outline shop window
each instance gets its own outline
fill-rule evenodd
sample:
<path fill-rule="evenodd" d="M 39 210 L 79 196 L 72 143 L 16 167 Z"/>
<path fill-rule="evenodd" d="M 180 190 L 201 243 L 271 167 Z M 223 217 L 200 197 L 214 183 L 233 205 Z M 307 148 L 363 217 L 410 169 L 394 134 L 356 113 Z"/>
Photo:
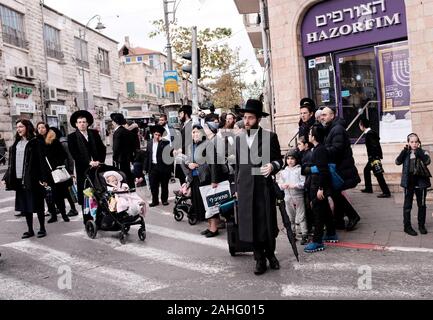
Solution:
<path fill-rule="evenodd" d="M 334 73 L 334 66 L 330 55 L 324 55 L 315 57 L 307 58 L 307 70 L 309 82 L 310 96 L 315 102 L 317 107 L 328 106 L 336 106 L 335 88 Z"/>

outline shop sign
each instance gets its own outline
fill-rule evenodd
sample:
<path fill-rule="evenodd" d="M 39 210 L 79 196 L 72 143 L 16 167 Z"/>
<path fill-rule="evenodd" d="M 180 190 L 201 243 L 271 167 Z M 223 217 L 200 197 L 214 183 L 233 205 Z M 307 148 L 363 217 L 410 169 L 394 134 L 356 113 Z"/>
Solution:
<path fill-rule="evenodd" d="M 177 71 L 173 70 L 175 71 L 164 71 L 164 81 L 165 91 L 168 92 L 177 92 L 179 91 L 178 80 L 178 76 Z"/>
<path fill-rule="evenodd" d="M 26 99 L 28 99 L 32 94 L 33 93 L 33 89 L 28 87 L 24 87 L 16 85 L 12 85 L 11 87 L 12 95 L 13 98 Z"/>
<path fill-rule="evenodd" d="M 330 52 L 390 40 L 407 37 L 406 15 L 404 0 L 335 0 L 321 3 L 313 7 L 307 14 L 304 19 L 302 27 L 302 38 L 304 56 L 310 56 L 326 52 Z"/>
<path fill-rule="evenodd" d="M 324 88 L 328 88 L 331 86 L 330 83 L 330 76 L 329 69 L 323 69 L 318 71 L 319 81 L 319 87 L 320 89 Z"/>
<path fill-rule="evenodd" d="M 36 109 L 36 106 L 32 98 L 33 89 L 32 88 L 15 85 L 11 85 L 11 95 L 12 99 L 11 110 L 11 114 L 15 115 L 19 115 L 22 113 L 35 113 Z"/>
<path fill-rule="evenodd" d="M 51 110 L 55 110 L 57 114 L 67 114 L 67 107 L 64 105 L 51 105 Z"/>

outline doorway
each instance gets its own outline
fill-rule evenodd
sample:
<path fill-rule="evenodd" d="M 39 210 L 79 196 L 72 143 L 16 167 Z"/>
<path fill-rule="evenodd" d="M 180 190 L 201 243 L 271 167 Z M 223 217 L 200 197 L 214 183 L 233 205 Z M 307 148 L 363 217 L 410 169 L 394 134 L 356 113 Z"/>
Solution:
<path fill-rule="evenodd" d="M 376 59 L 373 47 L 365 49 L 335 54 L 336 67 L 337 91 L 339 94 L 337 99 L 340 118 L 344 119 L 347 127 L 369 101 L 378 101 L 377 79 L 376 66 Z M 379 133 L 380 107 L 378 103 L 371 103 L 364 113 L 370 121 L 371 128 Z M 356 141 L 362 134 L 357 123 L 354 123 L 348 131 L 349 136 L 352 141 Z"/>

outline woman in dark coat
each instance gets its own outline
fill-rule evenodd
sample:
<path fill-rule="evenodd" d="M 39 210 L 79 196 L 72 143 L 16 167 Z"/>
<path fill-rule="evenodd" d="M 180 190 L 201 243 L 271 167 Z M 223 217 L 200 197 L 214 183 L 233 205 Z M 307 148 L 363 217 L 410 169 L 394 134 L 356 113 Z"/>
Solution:
<path fill-rule="evenodd" d="M 42 161 L 41 146 L 40 140 L 35 137 L 33 124 L 28 120 L 24 119 L 16 121 L 17 132 L 14 144 L 11 146 L 9 154 L 9 165 L 3 180 L 6 185 L 7 190 L 16 190 L 15 210 L 25 214 L 28 228 L 28 231 L 23 234 L 22 239 L 29 238 L 34 236 L 33 223 L 33 213 L 37 213 L 40 229 L 37 235 L 38 238 L 46 236 L 44 208 L 44 189 L 43 185 L 46 185 L 47 177 L 48 173 L 44 170 L 45 166 Z"/>
<path fill-rule="evenodd" d="M 200 125 L 193 125 L 192 138 L 193 142 L 187 150 L 187 157 L 185 164 L 189 171 L 187 177 L 188 182 L 190 182 L 190 185 L 192 197 L 192 209 L 199 222 L 205 220 L 205 209 L 199 187 L 211 184 L 210 183 L 211 175 L 209 166 L 206 162 L 206 146 L 207 142 L 204 134 L 203 129 Z"/>
<path fill-rule="evenodd" d="M 67 159 L 67 155 L 61 144 L 54 131 L 50 129 L 47 134 L 43 142 L 43 154 L 47 170 L 51 171 L 56 169 L 57 167 L 65 165 Z M 51 188 L 54 201 L 55 205 L 57 209 L 55 212 L 51 212 L 51 217 L 46 223 L 52 223 L 57 221 L 57 210 L 59 211 L 62 217 L 65 222 L 69 222 L 69 218 L 66 214 L 66 209 L 64 200 L 67 196 L 68 192 L 68 188 L 71 184 L 71 179 L 67 181 L 58 183 L 54 183 L 51 173 L 48 177 L 48 184 Z"/>
<path fill-rule="evenodd" d="M 421 143 L 418 136 L 414 132 L 407 137 L 408 143 L 398 156 L 395 162 L 398 165 L 403 165 L 402 171 L 401 186 L 405 191 L 404 210 L 403 214 L 404 218 L 404 232 L 412 236 L 418 235 L 411 225 L 411 212 L 414 193 L 416 197 L 418 208 L 418 223 L 420 234 L 427 234 L 427 231 L 425 227 L 426 213 L 426 197 L 427 189 L 431 186 L 429 174 L 425 175 L 421 175 L 416 172 L 417 162 L 423 162 L 417 166 L 424 164 L 425 169 L 430 164 L 431 160 L 429 154 L 421 148 Z"/>

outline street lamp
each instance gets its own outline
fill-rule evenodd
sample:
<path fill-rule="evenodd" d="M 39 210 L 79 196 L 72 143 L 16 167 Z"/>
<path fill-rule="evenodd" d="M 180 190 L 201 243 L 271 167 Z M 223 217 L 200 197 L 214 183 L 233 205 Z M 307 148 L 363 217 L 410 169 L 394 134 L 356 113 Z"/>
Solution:
<path fill-rule="evenodd" d="M 84 110 L 88 110 L 89 106 L 88 105 L 88 96 L 85 83 L 84 63 L 83 50 L 83 42 L 85 41 L 86 33 L 88 26 L 93 19 L 98 18 L 98 23 L 95 29 L 100 30 L 105 29 L 105 26 L 101 23 L 101 19 L 100 15 L 94 15 L 87 23 L 84 29 L 80 29 L 79 32 L 80 41 L 81 63 L 82 78 L 83 86 L 83 94 Z"/>

